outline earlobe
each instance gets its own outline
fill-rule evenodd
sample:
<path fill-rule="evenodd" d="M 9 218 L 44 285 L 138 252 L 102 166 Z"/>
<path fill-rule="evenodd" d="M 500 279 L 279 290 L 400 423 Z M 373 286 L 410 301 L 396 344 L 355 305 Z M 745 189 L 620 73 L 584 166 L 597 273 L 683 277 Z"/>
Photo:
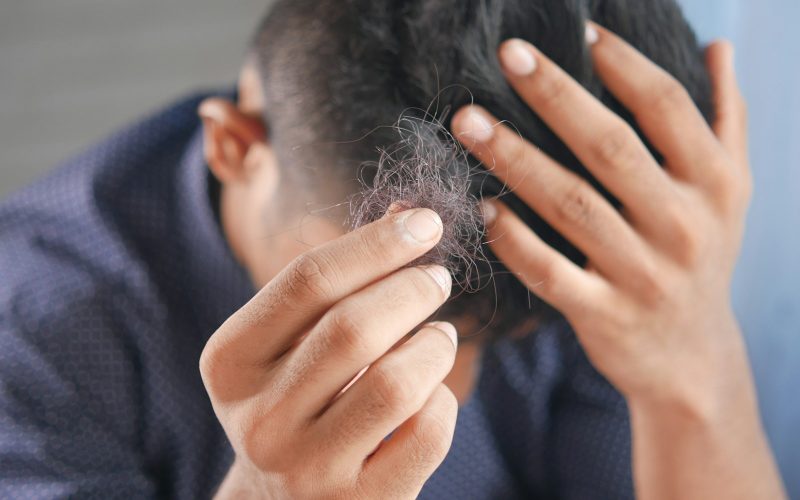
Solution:
<path fill-rule="evenodd" d="M 265 130 L 260 118 L 247 115 L 231 102 L 220 98 L 210 98 L 203 101 L 198 109 L 198 113 L 202 120 L 204 133 L 204 151 L 206 159 L 212 172 L 219 181 L 225 184 L 241 180 L 247 176 L 247 166 L 245 160 L 251 149 L 265 143 Z"/>

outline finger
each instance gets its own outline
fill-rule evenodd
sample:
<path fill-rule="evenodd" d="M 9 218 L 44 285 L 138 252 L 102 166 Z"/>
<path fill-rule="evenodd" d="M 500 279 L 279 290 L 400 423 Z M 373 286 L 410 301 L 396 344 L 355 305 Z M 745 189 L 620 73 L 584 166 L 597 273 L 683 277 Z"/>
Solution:
<path fill-rule="evenodd" d="M 335 303 L 423 255 L 436 245 L 442 235 L 442 222 L 438 215 L 427 209 L 417 209 L 393 214 L 310 251 L 296 259 L 243 307 L 227 320 L 210 341 L 227 350 L 226 356 L 238 364 L 256 364 L 261 366 L 283 354 L 297 341 L 300 334 Z"/>
<path fill-rule="evenodd" d="M 462 139 L 474 156 L 481 160 L 490 172 L 501 180 L 521 199 L 589 257 L 593 264 L 606 275 L 623 274 L 628 262 L 627 253 L 641 246 L 642 242 L 618 211 L 585 180 L 562 166 L 541 151 L 522 139 L 508 127 L 498 125 L 493 127 L 491 136 L 481 143 Z M 461 111 L 454 117 L 453 128 L 457 136 L 464 137 L 474 124 L 475 117 L 487 123 L 497 123 L 496 119 L 476 105 Z"/>
<path fill-rule="evenodd" d="M 456 332 L 454 327 L 447 323 L 434 323 L 428 325 L 397 349 L 387 354 L 370 366 L 361 378 L 326 410 L 320 417 L 315 428 L 327 441 L 332 448 L 338 450 L 343 460 L 361 463 L 387 435 L 420 410 L 452 368 L 456 353 Z"/>
<path fill-rule="evenodd" d="M 291 414 L 311 417 L 319 414 L 331 401 L 362 369 L 382 356 L 403 337 L 432 315 L 444 302 L 450 294 L 451 280 L 448 270 L 440 266 L 404 269 L 348 297 L 329 310 L 298 347 L 288 357 L 269 383 L 277 383 L 288 392 L 303 395 L 292 403 Z"/>
<path fill-rule="evenodd" d="M 492 202 L 483 206 L 488 228 L 487 240 L 493 251 L 509 270 L 515 274 L 528 289 L 568 317 L 582 313 L 593 308 L 600 296 L 608 290 L 609 286 L 600 276 L 582 269 L 540 239 L 530 228 L 502 203 Z"/>
<path fill-rule="evenodd" d="M 631 112 L 649 140 L 666 159 L 668 169 L 679 178 L 703 184 L 713 184 L 721 166 L 718 160 L 721 150 L 719 143 L 686 89 L 674 77 L 651 61 L 629 44 L 614 34 L 594 24 L 590 24 L 590 29 L 595 29 L 599 34 L 591 49 L 597 73 L 607 87 L 624 106 Z"/>
<path fill-rule="evenodd" d="M 442 463 L 451 446 L 457 417 L 458 405 L 455 397 L 445 385 L 439 384 L 421 410 L 400 426 L 390 439 L 382 443 L 378 450 L 366 461 L 361 475 L 362 481 L 374 498 L 416 498 L 424 484 Z"/>
<path fill-rule="evenodd" d="M 603 185 L 621 201 L 628 211 L 639 220 L 648 221 L 658 216 L 657 208 L 672 194 L 670 179 L 653 157 L 630 125 L 606 107 L 564 71 L 530 44 L 519 39 L 506 42 L 500 47 L 499 54 L 508 80 L 522 98 L 549 126 Z M 533 63 L 526 65 L 520 61 L 527 60 Z"/>
<path fill-rule="evenodd" d="M 746 105 L 737 82 L 734 64 L 734 51 L 732 45 L 725 41 L 719 41 L 710 45 L 706 51 L 707 63 L 712 84 L 716 116 L 714 124 L 714 131 L 723 145 L 734 158 L 742 173 L 746 174 L 748 167 L 748 142 Z"/>

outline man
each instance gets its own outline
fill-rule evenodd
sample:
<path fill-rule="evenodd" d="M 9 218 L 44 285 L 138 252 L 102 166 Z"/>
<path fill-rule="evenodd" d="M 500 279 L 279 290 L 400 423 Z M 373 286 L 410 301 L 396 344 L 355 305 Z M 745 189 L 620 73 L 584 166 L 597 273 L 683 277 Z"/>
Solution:
<path fill-rule="evenodd" d="M 2 212 L 3 266 L 10 284 L 3 295 L 3 461 L 8 495 L 203 497 L 219 488 L 219 496 L 360 497 L 476 497 L 626 497 L 632 495 L 627 414 L 631 407 L 638 493 L 729 497 L 724 487 L 741 494 L 782 494 L 760 429 L 737 329 L 726 309 L 726 288 L 747 189 L 740 112 L 724 45 L 710 52 L 719 116 L 715 137 L 678 84 L 612 34 L 593 27 L 584 38 L 585 11 L 581 2 L 548 5 L 542 20 L 537 6 L 500 1 L 494 10 L 464 3 L 286 2 L 275 5 L 256 39 L 256 58 L 243 68 L 237 101 L 193 99 L 124 133 L 6 204 Z M 343 236 L 342 221 L 326 210 L 351 194 L 365 146 L 357 140 L 363 126 L 390 125 L 374 116 L 394 116 L 429 92 L 434 73 L 421 71 L 424 56 L 441 57 L 456 46 L 456 68 L 434 65 L 441 75 L 462 75 L 491 111 L 511 113 L 528 140 L 540 141 L 544 155 L 479 107 L 454 114 L 454 136 L 519 197 L 506 197 L 528 224 L 496 202 L 483 207 L 491 250 L 523 283 L 507 279 L 508 290 L 525 286 L 565 315 L 593 362 L 623 393 L 624 400 L 591 366 L 563 321 L 537 318 L 537 332 L 522 339 L 459 343 L 452 323 L 429 323 L 405 343 L 401 340 L 443 305 L 453 288 L 450 273 L 438 264 L 404 267 L 435 248 L 453 227 L 444 215 L 396 199 L 374 222 Z M 678 74 L 702 108 L 705 88 L 686 28 L 672 2 L 654 1 L 662 31 L 653 32 L 633 3 L 599 3 L 591 17 L 634 39 L 674 44 L 678 57 L 668 57 L 651 46 L 648 55 Z M 468 71 L 491 57 L 499 43 L 532 25 L 531 36 L 587 86 L 595 79 L 587 69 L 593 59 L 605 88 L 603 102 L 631 110 L 668 167 L 662 171 L 636 134 L 536 49 L 519 39 L 502 45 L 496 70 Z M 465 336 L 481 330 L 484 310 L 459 307 L 458 297 L 442 312 Z M 587 170 L 626 207 L 626 219 L 575 173 Z M 527 316 L 498 296 L 502 317 Z M 364 137 L 366 145 L 386 146 L 387 134 Z M 190 116 L 199 104 L 204 138 Z M 712 248 L 698 237 L 711 231 L 718 236 Z M 668 102 L 652 89 L 672 88 Z M 707 257 L 726 262 L 722 267 L 705 266 Z M 665 268 L 679 293 L 666 289 Z M 646 105 L 663 112 L 656 124 Z M 454 438 L 456 398 L 461 407 Z M 525 182 L 532 168 L 538 183 Z M 719 429 L 736 439 L 719 439 Z M 638 74 L 640 85 L 623 76 Z M 688 368 L 676 374 L 676 360 Z"/>

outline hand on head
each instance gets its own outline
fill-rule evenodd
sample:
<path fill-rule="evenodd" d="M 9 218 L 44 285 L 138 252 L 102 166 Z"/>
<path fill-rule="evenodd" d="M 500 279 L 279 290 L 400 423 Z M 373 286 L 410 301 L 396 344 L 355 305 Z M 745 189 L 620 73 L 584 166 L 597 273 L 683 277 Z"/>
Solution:
<path fill-rule="evenodd" d="M 708 49 L 708 63 L 714 88 L 717 118 L 710 128 L 686 91 L 676 80 L 615 35 L 591 24 L 586 31 L 597 73 L 605 85 L 632 114 L 645 135 L 664 158 L 663 169 L 630 125 L 613 113 L 533 46 L 519 39 L 506 42 L 498 53 L 509 81 L 523 99 L 569 147 L 590 173 L 622 203 L 620 212 L 587 181 L 559 164 L 477 105 L 463 110 L 454 119 L 455 136 L 495 175 L 587 256 L 588 264 L 581 268 L 544 242 L 500 201 L 485 202 L 488 236 L 493 251 L 533 292 L 562 312 L 570 322 L 594 365 L 626 396 L 632 417 L 637 494 L 647 498 L 781 498 L 781 483 L 759 421 L 756 399 L 744 344 L 730 304 L 731 278 L 740 247 L 751 184 L 747 155 L 746 110 L 734 76 L 732 47 L 719 42 Z"/>

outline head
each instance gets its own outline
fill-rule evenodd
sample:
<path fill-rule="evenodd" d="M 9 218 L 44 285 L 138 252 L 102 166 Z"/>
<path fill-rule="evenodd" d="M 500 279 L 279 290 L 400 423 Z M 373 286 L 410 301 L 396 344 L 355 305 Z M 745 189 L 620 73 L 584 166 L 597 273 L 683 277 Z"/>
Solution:
<path fill-rule="evenodd" d="M 207 162 L 222 186 L 221 213 L 227 239 L 258 287 L 264 284 L 297 255 L 354 227 L 381 217 L 390 205 L 430 207 L 441 214 L 446 228 L 442 244 L 427 259 L 449 266 L 463 289 L 442 311 L 445 318 L 472 326 L 473 333 L 487 329 L 493 333 L 523 332 L 552 311 L 537 301 L 494 259 L 483 242 L 477 203 L 481 197 L 501 196 L 541 237 L 579 264 L 583 256 L 458 148 L 447 131 L 453 112 L 474 101 L 511 123 L 524 136 L 567 167 L 589 178 L 588 172 L 504 81 L 496 54 L 501 41 L 516 37 L 531 41 L 618 114 L 632 123 L 632 118 L 595 78 L 584 38 L 586 19 L 592 19 L 622 36 L 683 83 L 708 119 L 711 113 L 710 88 L 701 50 L 674 0 L 276 0 L 257 32 L 240 76 L 238 102 L 211 99 L 202 104 Z"/>

